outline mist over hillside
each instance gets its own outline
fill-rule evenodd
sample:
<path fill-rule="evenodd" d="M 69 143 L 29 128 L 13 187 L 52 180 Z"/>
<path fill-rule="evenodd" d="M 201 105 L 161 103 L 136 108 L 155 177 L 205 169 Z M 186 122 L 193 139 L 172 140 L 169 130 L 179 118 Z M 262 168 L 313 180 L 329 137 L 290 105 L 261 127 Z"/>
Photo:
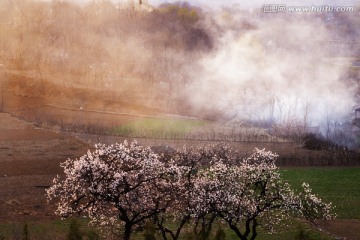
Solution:
<path fill-rule="evenodd" d="M 46 90 L 32 93 L 38 97 L 46 96 L 44 101 L 51 101 L 51 96 L 72 99 L 71 104 L 64 100 L 64 105 L 94 109 L 111 108 L 106 110 L 186 115 L 205 119 L 235 122 L 246 121 L 267 126 L 280 123 L 300 123 L 304 128 L 318 126 L 323 133 L 329 130 L 330 124 L 343 124 L 351 122 L 353 109 L 359 102 L 359 78 L 356 63 L 359 57 L 359 8 L 355 6 L 353 12 L 282 13 L 274 14 L 264 13 L 259 9 L 244 9 L 239 6 L 211 8 L 194 6 L 187 2 L 165 3 L 155 7 L 143 1 L 132 1 L 117 3 L 110 1 L 91 1 L 80 4 L 64 1 L 3 0 L 0 4 L 0 62 L 7 73 L 18 74 L 28 77 L 27 83 L 16 86 L 17 91 L 31 95 L 31 81 L 47 85 Z M 132 108 L 109 102 L 132 104 L 143 107 Z M 28 85 L 27 91 L 20 89 Z M 93 90 L 96 94 L 86 94 Z"/>

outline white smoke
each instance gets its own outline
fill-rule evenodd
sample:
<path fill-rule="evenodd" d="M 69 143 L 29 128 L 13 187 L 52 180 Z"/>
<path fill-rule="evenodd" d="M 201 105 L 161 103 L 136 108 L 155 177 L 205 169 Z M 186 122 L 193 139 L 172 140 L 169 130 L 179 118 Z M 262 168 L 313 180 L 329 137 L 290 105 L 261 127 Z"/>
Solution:
<path fill-rule="evenodd" d="M 334 35 L 325 25 L 323 21 L 317 17 L 286 14 L 274 16 L 259 16 L 255 13 L 242 12 L 243 16 L 230 16 L 235 13 L 221 12 L 217 21 L 222 30 L 218 40 L 218 45 L 215 51 L 203 57 L 200 62 L 200 66 L 193 74 L 194 83 L 187 89 L 191 94 L 193 104 L 203 106 L 207 109 L 212 109 L 223 112 L 228 118 L 236 118 L 257 121 L 265 121 L 269 120 L 282 121 L 292 118 L 302 120 L 306 116 L 308 125 L 322 125 L 325 115 L 335 120 L 340 120 L 351 112 L 354 105 L 355 88 L 348 84 L 342 77 L 344 73 L 344 68 L 336 67 L 329 59 L 329 47 L 328 43 Z M 243 29 L 243 21 L 248 21 L 253 27 L 249 29 Z M 233 26 L 238 24 L 238 28 Z"/>

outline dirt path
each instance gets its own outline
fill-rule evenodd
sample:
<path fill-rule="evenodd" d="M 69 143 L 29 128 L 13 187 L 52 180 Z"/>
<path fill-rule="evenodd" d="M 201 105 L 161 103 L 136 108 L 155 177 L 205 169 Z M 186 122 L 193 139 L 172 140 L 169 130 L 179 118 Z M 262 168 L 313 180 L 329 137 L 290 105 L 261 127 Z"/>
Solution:
<path fill-rule="evenodd" d="M 75 158 L 84 154 L 89 147 L 76 139 L 62 134 L 34 128 L 30 125 L 4 113 L 0 113 L 0 222 L 11 221 L 40 220 L 54 217 L 53 212 L 53 207 L 46 204 L 45 191 L 46 186 L 49 186 L 54 176 L 62 172 L 58 164 L 68 158 Z"/>

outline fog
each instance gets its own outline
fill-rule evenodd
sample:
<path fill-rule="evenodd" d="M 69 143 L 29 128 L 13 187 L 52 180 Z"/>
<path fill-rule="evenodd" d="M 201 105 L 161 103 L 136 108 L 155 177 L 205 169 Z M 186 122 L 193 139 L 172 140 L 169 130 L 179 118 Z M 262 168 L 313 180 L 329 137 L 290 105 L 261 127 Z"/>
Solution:
<path fill-rule="evenodd" d="M 282 121 L 293 118 L 301 119 L 306 116 L 309 125 L 319 125 L 329 113 L 332 119 L 341 119 L 351 112 L 354 105 L 357 85 L 343 78 L 346 69 L 337 67 L 332 62 L 335 55 L 331 50 L 339 47 L 327 43 L 336 36 L 332 29 L 327 28 L 320 18 L 305 16 L 273 16 L 256 19 L 253 24 L 252 29 L 245 31 L 240 28 L 229 28 L 231 21 L 222 19 L 221 28 L 227 30 L 219 38 L 217 49 L 199 61 L 200 69 L 192 77 L 195 91 L 192 99 L 195 104 L 205 105 L 209 108 L 214 108 L 222 109 L 226 116 L 259 120 L 271 119 L 277 121 Z M 337 57 L 347 56 L 350 52 L 345 49 L 336 49 Z M 245 20 L 252 19 L 252 16 L 246 16 Z"/>
<path fill-rule="evenodd" d="M 199 0 L 198 6 L 187 3 L 161 4 L 143 1 L 141 5 L 136 1 L 85 1 L 81 3 L 60 1 L 3 0 L 0 4 L 0 61 L 8 70 L 32 73 L 35 79 L 53 83 L 66 89 L 73 88 L 108 91 L 108 96 L 99 96 L 99 100 L 111 95 L 114 102 L 126 99 L 161 112 L 229 122 L 244 121 L 268 125 L 292 121 L 301 122 L 305 127 L 320 126 L 323 133 L 330 122 L 350 122 L 354 106 L 358 104 L 359 87 L 355 77 L 349 73 L 349 67 L 336 64 L 340 61 L 347 62 L 358 56 L 359 50 L 356 39 L 359 35 L 358 7 L 353 12 L 339 13 L 262 13 L 260 7 L 244 7 L 240 5 L 206 6 Z M 81 99 L 81 107 L 91 100 Z"/>

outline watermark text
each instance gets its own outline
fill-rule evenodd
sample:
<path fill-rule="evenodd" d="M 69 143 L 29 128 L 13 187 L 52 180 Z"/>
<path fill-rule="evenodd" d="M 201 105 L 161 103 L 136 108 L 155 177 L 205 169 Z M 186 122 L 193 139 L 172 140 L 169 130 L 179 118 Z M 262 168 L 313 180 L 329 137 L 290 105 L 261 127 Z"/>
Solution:
<path fill-rule="evenodd" d="M 307 12 L 354 12 L 354 7 L 352 6 L 334 6 L 324 5 L 318 6 L 314 5 L 308 6 L 289 6 L 282 4 L 264 4 L 266 5 L 262 5 L 261 10 L 263 13 L 279 13 L 292 12 L 296 13 Z"/>

